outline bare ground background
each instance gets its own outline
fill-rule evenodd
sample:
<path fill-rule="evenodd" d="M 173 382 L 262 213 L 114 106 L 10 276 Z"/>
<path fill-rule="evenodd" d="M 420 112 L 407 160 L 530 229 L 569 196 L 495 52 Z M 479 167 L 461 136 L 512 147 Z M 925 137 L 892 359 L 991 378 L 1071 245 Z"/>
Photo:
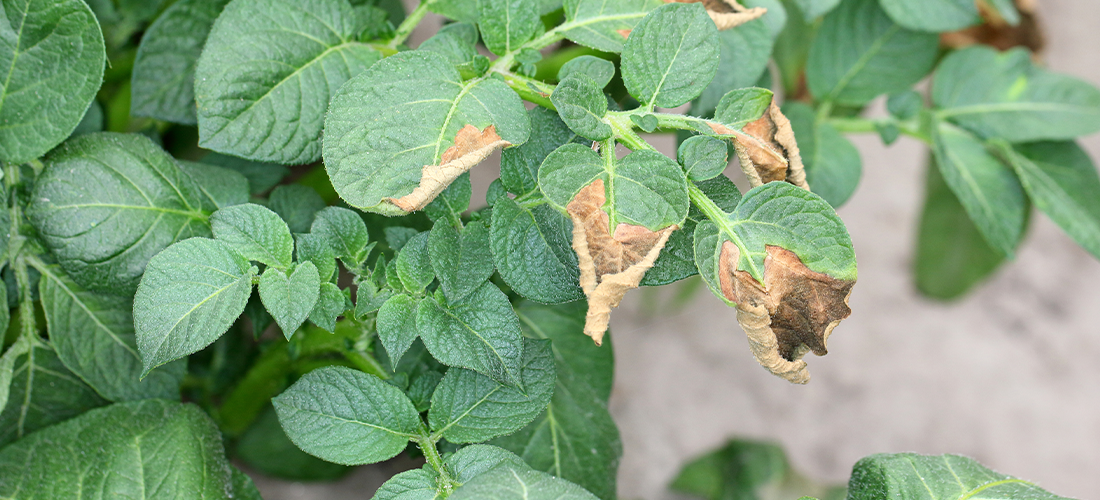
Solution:
<path fill-rule="evenodd" d="M 794 386 L 765 372 L 752 358 L 733 311 L 703 291 L 684 308 L 668 313 L 649 314 L 647 291 L 631 293 L 613 316 L 617 369 L 611 409 L 621 429 L 625 452 L 620 472 L 620 496 L 629 499 L 664 500 L 676 498 L 666 486 L 685 462 L 737 435 L 781 441 L 797 469 L 821 480 L 844 481 L 858 458 L 877 452 L 959 453 L 973 456 L 992 468 L 1037 482 L 1056 493 L 1084 500 L 1100 498 L 1100 363 L 1100 265 L 1045 217 L 1036 215 L 1019 255 L 976 292 L 957 304 L 940 304 L 920 298 L 912 286 L 910 269 L 923 192 L 924 146 L 904 139 L 888 149 L 874 136 L 856 136 L 864 164 L 864 177 L 854 198 L 839 212 L 849 227 L 859 257 L 860 279 L 850 300 L 854 314 L 833 333 L 828 357 L 808 359 L 813 379 L 809 386 Z M 1100 2 L 1085 0 L 1042 0 L 1042 18 L 1048 42 L 1045 59 L 1051 68 L 1100 84 Z M 363 468 L 333 485 L 308 485 L 261 478 L 256 481 L 267 500 L 368 499 L 384 478 L 410 463 Z M 1100 135 L 1083 140 L 1093 158 L 1100 158 Z M 484 165 L 475 169 L 490 178 L 496 166 Z M 665 139 L 665 150 L 674 151 L 671 139 Z"/>

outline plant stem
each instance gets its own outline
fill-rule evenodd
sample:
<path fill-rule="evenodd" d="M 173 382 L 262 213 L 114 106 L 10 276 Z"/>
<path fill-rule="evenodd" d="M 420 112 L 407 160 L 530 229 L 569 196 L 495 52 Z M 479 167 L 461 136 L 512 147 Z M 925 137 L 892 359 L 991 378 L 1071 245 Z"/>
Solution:
<path fill-rule="evenodd" d="M 740 240 L 729 224 L 730 220 L 728 214 L 714 203 L 695 183 L 689 180 L 688 183 L 688 192 L 690 201 L 712 222 L 740 249 L 743 255 L 747 253 L 747 249 L 743 242 Z M 749 268 L 747 270 L 753 277 L 762 282 L 763 280 L 763 275 L 752 260 L 748 258 Z"/>
<path fill-rule="evenodd" d="M 555 111 L 557 110 L 549 98 L 556 86 L 549 84 L 513 73 L 504 71 L 496 72 L 501 75 L 506 83 L 523 99 L 545 108 Z"/>
<path fill-rule="evenodd" d="M 418 437 L 414 440 L 422 451 L 428 464 L 439 474 L 440 478 L 439 483 L 442 489 L 444 499 L 451 494 L 457 485 L 455 480 L 451 476 L 444 466 L 443 460 L 435 445 L 438 438 L 434 439 L 429 434 L 427 427 L 421 424 Z"/>
<path fill-rule="evenodd" d="M 395 49 L 407 39 L 423 19 L 428 12 L 428 6 L 434 0 L 422 0 L 418 6 L 410 13 L 406 17 L 396 29 L 394 34 L 394 38 L 388 42 L 387 47 L 391 49 Z"/>
<path fill-rule="evenodd" d="M 17 187 L 21 182 L 19 165 L 5 164 L 4 188 L 9 190 L 10 196 L 10 231 L 8 248 L 5 250 L 12 266 L 16 280 L 19 293 L 19 300 L 21 331 L 21 336 L 29 339 L 38 335 L 31 285 L 25 259 L 21 255 L 25 247 L 26 238 L 19 234 L 22 219 L 21 208 Z"/>
<path fill-rule="evenodd" d="M 539 50 L 565 38 L 557 31 L 562 27 L 560 26 L 547 32 L 541 36 L 522 45 L 518 48 L 503 55 L 498 58 L 489 69 L 490 72 L 504 73 L 509 72 L 514 64 L 516 54 L 525 49 L 530 49 Z"/>

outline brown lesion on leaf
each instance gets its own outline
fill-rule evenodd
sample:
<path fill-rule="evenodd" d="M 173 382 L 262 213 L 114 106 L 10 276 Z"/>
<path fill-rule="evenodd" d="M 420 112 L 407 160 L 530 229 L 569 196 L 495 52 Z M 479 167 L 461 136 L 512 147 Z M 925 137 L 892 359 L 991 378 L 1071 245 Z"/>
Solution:
<path fill-rule="evenodd" d="M 1040 53 L 1045 45 L 1045 36 L 1038 22 L 1039 6 L 1037 0 L 1016 0 L 1017 9 L 1020 14 L 1020 21 L 1016 26 L 1011 25 L 991 6 L 984 2 L 978 2 L 979 11 L 983 20 L 981 24 L 957 31 L 940 34 L 942 46 L 955 49 L 977 44 L 989 45 L 1003 51 L 1015 47 L 1025 47 L 1034 54 Z"/>
<path fill-rule="evenodd" d="M 722 295 L 728 300 L 737 304 L 737 318 L 748 337 L 751 351 L 760 364 L 773 373 L 793 383 L 806 384 L 810 378 L 806 363 L 802 359 L 809 351 L 819 356 L 827 354 L 827 340 L 835 327 L 852 312 L 847 303 L 856 281 L 839 279 L 808 269 L 794 253 L 777 246 L 767 246 L 762 285 L 746 271 L 738 270 L 740 250 L 733 242 L 725 241 L 719 257 L 719 277 Z"/>
<path fill-rule="evenodd" d="M 809 191 L 804 166 L 791 124 L 773 100 L 761 118 L 744 126 L 742 132 L 758 140 L 752 141 L 741 138 L 735 138 L 739 159 L 743 170 L 749 178 L 750 184 L 754 187 L 773 181 L 785 181 Z"/>
<path fill-rule="evenodd" d="M 619 29 L 615 31 L 625 39 L 628 38 L 632 31 L 631 29 Z"/>
<path fill-rule="evenodd" d="M 664 0 L 665 3 L 702 3 L 715 24 L 718 30 L 723 31 L 736 27 L 761 17 L 766 13 L 767 9 L 760 7 L 747 8 L 741 5 L 735 0 Z"/>
<path fill-rule="evenodd" d="M 678 228 L 674 225 L 659 231 L 652 231 L 644 227 L 619 223 L 612 236 L 610 229 L 610 217 L 602 208 L 606 200 L 604 182 L 600 178 L 578 192 L 567 208 L 573 224 L 573 247 L 578 257 L 580 274 L 580 284 L 588 300 L 588 309 L 584 332 L 600 345 L 608 327 L 611 309 L 617 307 L 627 291 L 637 287 L 647 271 L 652 267 L 672 232 Z"/>
<path fill-rule="evenodd" d="M 482 161 L 497 149 L 511 145 L 511 143 L 502 139 L 497 133 L 494 125 L 487 126 L 483 131 L 472 125 L 467 124 L 456 135 L 454 144 L 443 153 L 439 164 L 423 166 L 420 184 L 411 193 L 400 198 L 387 198 L 390 202 L 406 212 L 412 212 L 423 208 L 434 199 L 455 179 Z"/>

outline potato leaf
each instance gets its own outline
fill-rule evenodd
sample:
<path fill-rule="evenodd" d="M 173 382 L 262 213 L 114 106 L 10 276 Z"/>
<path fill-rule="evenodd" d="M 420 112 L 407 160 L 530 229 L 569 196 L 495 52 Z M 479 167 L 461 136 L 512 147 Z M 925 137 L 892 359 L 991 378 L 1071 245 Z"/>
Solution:
<path fill-rule="evenodd" d="M 565 0 L 563 4 L 566 22 L 555 29 L 573 42 L 606 52 L 619 52 L 623 50 L 624 43 L 631 30 L 651 11 L 662 5 L 662 0 Z"/>
<path fill-rule="evenodd" d="M 910 453 L 896 454 L 881 454 L 865 457 L 855 464 L 848 486 L 848 498 L 852 500 L 866 500 L 918 496 L 932 500 L 989 500 L 1011 498 L 1025 498 L 1039 500 L 1070 500 L 1050 493 L 1027 481 L 1000 474 L 982 466 L 972 459 L 956 455 L 927 456 Z"/>
<path fill-rule="evenodd" d="M 976 3 L 969 0 L 924 0 L 920 2 L 914 2 L 903 0 L 881 0 L 882 7 L 887 14 L 902 27 L 919 31 L 936 32 L 956 31 L 972 25 L 979 24 L 982 20 Z"/>
<path fill-rule="evenodd" d="M 649 14 L 633 29 L 623 48 L 621 64 L 622 79 L 628 91 L 650 110 L 655 106 L 673 108 L 698 97 L 715 76 L 719 62 L 719 46 L 717 30 L 702 5 L 673 3 L 660 7 Z"/>

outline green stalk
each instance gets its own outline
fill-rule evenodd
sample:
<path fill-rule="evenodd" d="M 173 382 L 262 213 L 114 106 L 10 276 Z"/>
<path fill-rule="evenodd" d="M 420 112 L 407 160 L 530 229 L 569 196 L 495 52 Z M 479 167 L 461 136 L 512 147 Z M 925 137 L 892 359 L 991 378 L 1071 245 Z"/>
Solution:
<path fill-rule="evenodd" d="M 545 108 L 556 111 L 556 109 L 550 100 L 550 96 L 556 86 L 509 72 L 498 72 L 497 74 L 501 75 L 506 83 L 523 99 Z"/>
<path fill-rule="evenodd" d="M 739 248 L 743 255 L 748 252 L 747 248 L 743 242 L 739 239 L 731 226 L 728 214 L 719 207 L 693 182 L 688 180 L 688 192 L 690 201 L 711 221 Z M 752 260 L 748 259 L 749 267 L 748 272 L 755 278 L 762 281 L 762 272 L 757 268 Z"/>
<path fill-rule="evenodd" d="M 5 189 L 9 189 L 10 197 L 10 229 L 9 244 L 6 252 L 13 269 L 19 292 L 19 304 L 21 331 L 21 337 L 29 339 L 38 335 L 35 312 L 30 281 L 28 273 L 26 260 L 21 255 L 25 247 L 26 238 L 19 234 L 20 226 L 22 220 L 21 205 L 16 187 L 21 182 L 19 165 L 5 164 Z"/>
<path fill-rule="evenodd" d="M 423 453 L 428 464 L 439 474 L 440 478 L 439 484 L 442 488 L 442 497 L 447 498 L 458 484 L 450 475 L 444 466 L 442 458 L 436 446 L 436 442 L 438 438 L 433 439 L 429 434 L 428 429 L 421 423 L 418 436 L 415 441 Z"/>
<path fill-rule="evenodd" d="M 389 49 L 394 50 L 405 41 L 428 13 L 428 6 L 434 0 L 422 0 L 420 4 L 410 13 L 406 17 L 400 25 L 396 28 L 393 39 L 386 45 Z M 384 54 L 388 56 L 393 54 Z"/>

